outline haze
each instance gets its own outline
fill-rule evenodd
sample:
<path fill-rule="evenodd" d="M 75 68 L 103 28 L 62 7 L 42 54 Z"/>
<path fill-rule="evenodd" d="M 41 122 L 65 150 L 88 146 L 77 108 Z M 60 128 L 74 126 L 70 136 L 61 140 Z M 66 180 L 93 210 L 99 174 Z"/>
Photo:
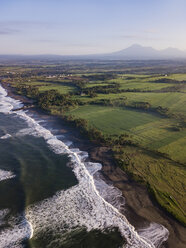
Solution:
<path fill-rule="evenodd" d="M 186 34 L 185 30 L 186 24 L 186 17 L 185 13 L 186 7 L 186 1 L 182 0 L 87 0 L 51 0 L 0 0 L 0 54 L 48 54 L 71 55 L 107 53 L 123 49 L 135 43 L 145 46 L 151 46 L 157 49 L 163 49 L 169 47 L 173 47 L 186 50 Z"/>

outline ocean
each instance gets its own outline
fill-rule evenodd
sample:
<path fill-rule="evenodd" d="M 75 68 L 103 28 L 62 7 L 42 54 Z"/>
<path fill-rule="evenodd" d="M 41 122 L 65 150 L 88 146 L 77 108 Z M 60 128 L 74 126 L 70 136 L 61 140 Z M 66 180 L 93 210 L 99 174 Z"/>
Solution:
<path fill-rule="evenodd" d="M 60 247 L 65 248 L 77 247 L 86 248 L 116 248 L 120 247 L 133 248 L 158 248 L 163 247 L 162 244 L 168 238 L 169 232 L 165 227 L 156 223 L 152 223 L 147 227 L 138 231 L 130 224 L 121 210 L 125 208 L 125 200 L 122 196 L 120 191 L 111 184 L 103 180 L 100 171 L 103 165 L 91 162 L 86 152 L 80 150 L 63 134 L 58 126 L 50 125 L 49 118 L 43 118 L 39 113 L 35 113 L 28 110 L 13 111 L 23 106 L 21 102 L 7 96 L 7 92 L 0 86 L 0 248 L 17 248 L 23 247 L 46 248 Z"/>

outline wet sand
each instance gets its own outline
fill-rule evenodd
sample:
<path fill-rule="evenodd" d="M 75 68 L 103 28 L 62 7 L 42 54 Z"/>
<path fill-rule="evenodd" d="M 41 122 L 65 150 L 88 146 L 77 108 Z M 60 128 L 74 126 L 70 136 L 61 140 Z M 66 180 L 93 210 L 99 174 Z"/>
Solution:
<path fill-rule="evenodd" d="M 150 222 L 153 222 L 164 225 L 169 231 L 169 236 L 168 240 L 164 243 L 162 247 L 169 248 L 186 248 L 186 228 L 185 228 L 162 209 L 158 205 L 150 196 L 145 186 L 141 184 L 135 182 L 130 179 L 127 174 L 123 171 L 116 165 L 112 155 L 112 150 L 108 147 L 101 147 L 94 144 L 87 140 L 79 134 L 78 130 L 70 127 L 62 120 L 58 117 L 51 117 L 51 124 L 53 121 L 63 127 L 60 132 L 67 135 L 69 139 L 73 142 L 76 147 L 83 151 L 87 151 L 89 154 L 91 162 L 99 162 L 103 165 L 102 169 L 102 173 L 105 179 L 113 183 L 113 185 L 121 190 L 124 197 L 126 201 L 124 212 L 125 215 L 131 224 L 137 229 L 143 228 L 149 225 Z M 6 84 L 1 84 L 8 90 L 8 95 L 16 99 L 21 101 L 25 104 L 32 104 L 33 101 L 23 96 L 16 95 L 12 89 Z M 43 119 L 47 118 L 48 120 L 48 115 L 41 110 L 37 109 L 29 110 L 41 114 Z"/>
<path fill-rule="evenodd" d="M 130 223 L 138 229 L 145 226 L 150 222 L 153 222 L 164 225 L 169 231 L 169 237 L 167 241 L 164 245 L 164 247 L 169 248 L 186 248 L 186 229 L 179 223 L 171 217 L 164 211 L 160 208 L 156 202 L 151 198 L 145 186 L 130 180 L 126 173 L 116 166 L 112 160 L 112 152 L 106 147 L 102 147 L 100 148 L 95 148 L 90 152 L 90 156 L 92 160 L 103 163 L 103 173 L 105 177 L 112 181 L 115 187 L 118 187 L 121 191 L 126 200 L 126 210 L 124 213 Z"/>

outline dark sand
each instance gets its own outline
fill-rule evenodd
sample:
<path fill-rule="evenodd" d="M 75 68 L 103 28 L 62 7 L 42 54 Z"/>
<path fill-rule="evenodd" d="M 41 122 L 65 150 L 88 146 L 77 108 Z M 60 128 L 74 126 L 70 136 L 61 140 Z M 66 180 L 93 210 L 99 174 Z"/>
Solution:
<path fill-rule="evenodd" d="M 126 202 L 125 207 L 124 214 L 132 225 L 137 229 L 143 227 L 148 226 L 150 222 L 153 222 L 164 225 L 170 232 L 168 240 L 161 246 L 168 248 L 186 248 L 186 228 L 184 227 L 167 213 L 162 209 L 158 205 L 150 196 L 145 186 L 141 184 L 135 182 L 130 179 L 127 174 L 123 171 L 116 165 L 112 155 L 112 150 L 108 147 L 101 147 L 94 144 L 82 137 L 76 129 L 67 126 L 69 125 L 65 123 L 58 117 L 51 117 L 49 121 L 53 122 L 53 119 L 57 120 L 58 125 L 64 126 L 62 130 L 61 128 L 61 133 L 66 134 L 69 139 L 74 142 L 75 147 L 77 147 L 83 151 L 87 151 L 89 155 L 92 162 L 98 162 L 103 165 L 102 169 L 102 173 L 105 179 L 111 181 L 115 187 L 119 188 L 125 198 Z M 8 91 L 8 95 L 15 99 L 19 100 L 25 104 L 32 104 L 33 101 L 23 96 L 16 95 L 11 87 L 10 87 L 4 82 L 3 87 Z M 33 111 L 42 115 L 42 118 L 48 119 L 48 115 L 42 111 L 38 109 L 33 109 L 29 111 Z"/>

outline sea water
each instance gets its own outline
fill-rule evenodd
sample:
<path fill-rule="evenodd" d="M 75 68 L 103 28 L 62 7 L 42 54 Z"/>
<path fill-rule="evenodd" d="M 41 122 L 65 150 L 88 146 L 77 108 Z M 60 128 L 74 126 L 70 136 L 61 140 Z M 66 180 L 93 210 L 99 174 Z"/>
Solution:
<path fill-rule="evenodd" d="M 22 107 L 22 103 L 7 96 L 6 92 L 0 85 L 0 247 L 36 247 L 40 248 L 51 247 L 87 247 L 102 248 L 106 247 L 159 248 L 168 237 L 168 230 L 157 223 L 150 223 L 149 227 L 137 231 L 128 221 L 121 211 L 124 208 L 125 200 L 119 190 L 103 180 L 100 172 L 102 165 L 98 163 L 92 163 L 89 159 L 87 153 L 75 148 L 70 140 L 69 140 L 56 129 L 51 129 L 46 120 L 43 120 L 40 116 L 30 112 L 21 110 L 17 111 L 11 110 Z"/>

